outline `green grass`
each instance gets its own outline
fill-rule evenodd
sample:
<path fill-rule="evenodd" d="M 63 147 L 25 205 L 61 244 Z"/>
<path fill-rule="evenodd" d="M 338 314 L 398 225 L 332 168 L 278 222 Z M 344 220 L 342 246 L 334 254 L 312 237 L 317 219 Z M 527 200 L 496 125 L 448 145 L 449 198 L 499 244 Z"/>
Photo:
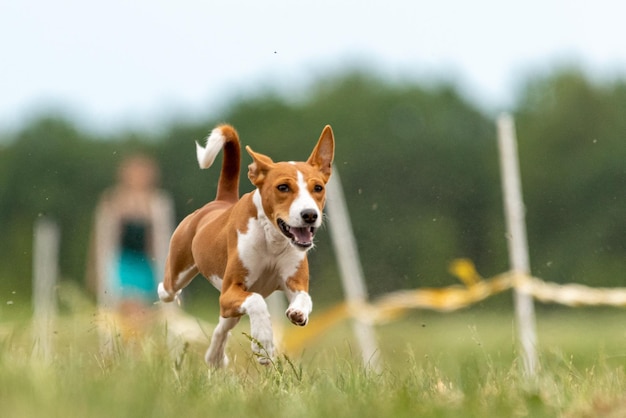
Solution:
<path fill-rule="evenodd" d="M 59 319 L 54 336 L 54 354 L 51 362 L 44 362 L 35 355 L 28 319 L 4 315 L 0 323 L 0 403 L 3 417 L 226 417 L 468 417 L 569 417 L 626 416 L 626 339 L 622 310 L 558 310 L 539 313 L 540 370 L 534 382 L 525 379 L 518 361 L 511 312 L 486 311 L 476 308 L 453 314 L 415 313 L 402 320 L 376 328 L 384 364 L 382 372 L 376 373 L 363 367 L 348 324 L 343 323 L 325 333 L 297 355 L 279 356 L 269 367 L 260 366 L 250 352 L 249 327 L 243 320 L 235 329 L 228 349 L 232 364 L 225 370 L 211 371 L 202 363 L 206 342 L 171 348 L 165 341 L 166 329 L 162 326 L 136 344 L 119 343 L 109 355 L 99 353 L 93 316 L 66 314 Z"/>

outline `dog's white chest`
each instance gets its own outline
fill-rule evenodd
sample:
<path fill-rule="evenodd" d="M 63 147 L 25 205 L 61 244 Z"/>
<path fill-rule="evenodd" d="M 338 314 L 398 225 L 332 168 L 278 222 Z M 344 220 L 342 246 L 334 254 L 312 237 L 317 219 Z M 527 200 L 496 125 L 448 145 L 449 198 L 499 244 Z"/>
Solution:
<path fill-rule="evenodd" d="M 243 265 L 248 271 L 248 275 L 245 279 L 246 287 L 267 296 L 277 289 L 289 278 L 295 274 L 305 256 L 304 252 L 295 249 L 282 234 L 263 217 L 256 218 L 250 218 L 247 225 L 247 230 L 244 234 L 238 230 L 238 255 Z"/>

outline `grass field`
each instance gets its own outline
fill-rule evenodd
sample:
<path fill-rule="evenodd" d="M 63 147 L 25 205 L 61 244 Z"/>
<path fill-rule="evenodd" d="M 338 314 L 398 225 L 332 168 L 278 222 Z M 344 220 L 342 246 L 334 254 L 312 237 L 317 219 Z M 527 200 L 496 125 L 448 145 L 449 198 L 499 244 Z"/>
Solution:
<path fill-rule="evenodd" d="M 509 311 L 486 311 L 476 308 L 453 314 L 414 313 L 400 321 L 376 328 L 384 364 L 382 372 L 375 373 L 360 365 L 358 349 L 352 338 L 349 325 L 344 322 L 325 333 L 297 355 L 280 356 L 268 367 L 259 366 L 250 353 L 247 322 L 235 327 L 228 349 L 232 364 L 227 370 L 209 371 L 202 361 L 206 343 L 170 348 L 165 341 L 166 328 L 160 327 L 135 344 L 120 342 L 110 355 L 99 354 L 97 342 L 97 330 L 91 315 L 63 314 L 55 326 L 53 359 L 46 363 L 34 355 L 29 319 L 22 315 L 8 315 L 9 309 L 4 308 L 0 322 L 0 403 L 3 417 L 287 417 L 566 417 L 626 417 L 626 333 L 623 310 L 546 310 L 539 312 L 540 372 L 534 381 L 525 380 L 517 358 L 512 315 Z"/>

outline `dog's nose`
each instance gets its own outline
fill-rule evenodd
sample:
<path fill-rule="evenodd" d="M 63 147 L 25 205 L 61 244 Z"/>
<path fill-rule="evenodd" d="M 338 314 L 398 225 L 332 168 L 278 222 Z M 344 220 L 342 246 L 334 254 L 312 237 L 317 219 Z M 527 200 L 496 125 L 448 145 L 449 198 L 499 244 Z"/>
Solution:
<path fill-rule="evenodd" d="M 312 209 L 306 209 L 301 212 L 301 216 L 304 222 L 310 224 L 315 223 L 318 217 L 318 213 L 316 210 Z"/>

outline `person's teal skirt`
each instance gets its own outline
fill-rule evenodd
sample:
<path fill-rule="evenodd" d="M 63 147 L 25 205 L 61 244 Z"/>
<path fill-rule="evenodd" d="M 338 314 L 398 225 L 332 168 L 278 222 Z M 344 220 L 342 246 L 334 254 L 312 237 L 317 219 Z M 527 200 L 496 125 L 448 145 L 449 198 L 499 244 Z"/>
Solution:
<path fill-rule="evenodd" d="M 154 302 L 157 298 L 157 292 L 156 281 L 154 275 L 154 270 L 152 265 L 143 252 L 124 249 L 119 256 L 117 276 L 119 281 L 119 297 L 123 299 L 135 299 L 147 302 Z"/>

